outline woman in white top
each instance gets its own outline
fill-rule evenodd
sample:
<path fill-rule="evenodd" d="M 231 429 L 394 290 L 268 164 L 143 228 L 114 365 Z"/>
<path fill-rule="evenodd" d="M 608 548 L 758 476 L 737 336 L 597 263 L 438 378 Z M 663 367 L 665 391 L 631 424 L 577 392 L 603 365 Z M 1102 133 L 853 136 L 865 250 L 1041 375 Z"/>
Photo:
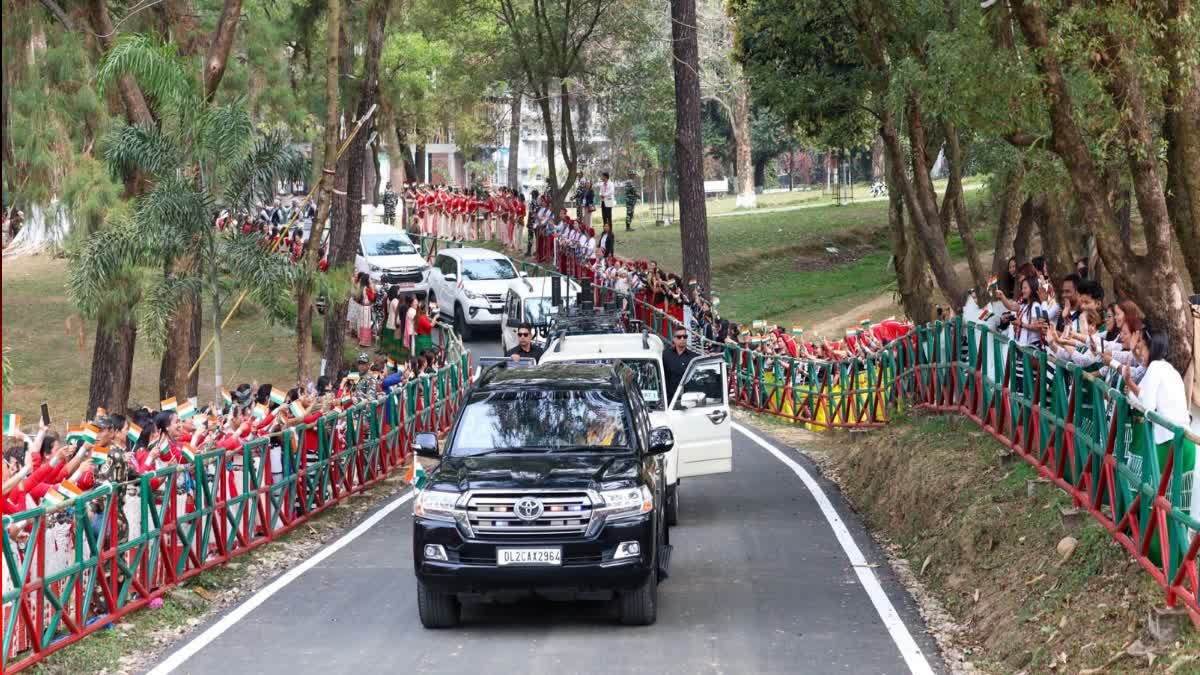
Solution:
<path fill-rule="evenodd" d="M 1045 305 L 1041 302 L 1037 289 L 1037 280 L 1022 276 L 1018 283 L 1018 297 L 1016 301 L 1007 299 L 998 288 L 995 292 L 995 296 L 1008 310 L 1015 312 L 1016 316 L 1007 329 L 1007 334 L 1020 346 L 1040 346 L 1042 339 L 1041 326 L 1047 315 Z"/>
<path fill-rule="evenodd" d="M 1166 358 L 1169 345 L 1166 331 L 1145 326 L 1141 334 L 1141 338 L 1134 347 L 1135 356 L 1139 362 L 1146 364 L 1145 372 L 1139 382 L 1134 382 L 1128 365 L 1126 367 L 1125 386 L 1131 400 L 1175 424 L 1187 428 L 1191 422 L 1184 382 L 1180 374 Z M 1161 425 L 1154 425 L 1154 443 L 1160 446 L 1172 440 L 1174 431 Z"/>

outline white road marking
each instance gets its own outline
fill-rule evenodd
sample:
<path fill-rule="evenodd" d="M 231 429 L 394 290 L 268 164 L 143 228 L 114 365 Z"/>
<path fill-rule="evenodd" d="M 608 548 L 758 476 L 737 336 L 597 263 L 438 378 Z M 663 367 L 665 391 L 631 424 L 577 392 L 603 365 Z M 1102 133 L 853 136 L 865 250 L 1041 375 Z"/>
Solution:
<path fill-rule="evenodd" d="M 272 596 L 293 582 L 302 575 L 365 533 L 398 508 L 413 498 L 415 493 L 410 490 L 385 506 L 332 544 L 322 549 L 299 565 L 293 568 L 256 593 L 209 628 L 172 654 L 150 671 L 147 675 L 166 675 L 178 668 L 191 657 L 217 638 Z"/>
<path fill-rule="evenodd" d="M 852 535 L 819 484 L 807 470 L 780 450 L 741 424 L 733 423 L 734 429 L 769 452 L 786 465 L 800 478 L 817 503 L 849 560 L 859 580 L 912 673 L 922 675 L 934 673 L 933 669 L 896 610 Z"/>

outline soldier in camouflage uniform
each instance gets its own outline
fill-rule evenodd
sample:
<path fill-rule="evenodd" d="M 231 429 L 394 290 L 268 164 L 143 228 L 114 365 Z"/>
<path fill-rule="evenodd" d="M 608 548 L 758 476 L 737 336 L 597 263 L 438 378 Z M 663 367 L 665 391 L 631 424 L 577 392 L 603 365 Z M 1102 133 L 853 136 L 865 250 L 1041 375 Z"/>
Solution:
<path fill-rule="evenodd" d="M 385 191 L 382 197 L 384 210 L 383 215 L 383 221 L 385 224 L 392 225 L 395 219 L 395 213 L 397 202 L 397 195 L 392 189 L 390 181 L 386 186 Z"/>
<path fill-rule="evenodd" d="M 626 231 L 632 231 L 632 223 L 634 215 L 635 206 L 640 197 L 637 188 L 634 183 L 634 174 L 631 173 L 623 186 L 626 211 L 626 216 L 625 220 L 626 226 Z"/>

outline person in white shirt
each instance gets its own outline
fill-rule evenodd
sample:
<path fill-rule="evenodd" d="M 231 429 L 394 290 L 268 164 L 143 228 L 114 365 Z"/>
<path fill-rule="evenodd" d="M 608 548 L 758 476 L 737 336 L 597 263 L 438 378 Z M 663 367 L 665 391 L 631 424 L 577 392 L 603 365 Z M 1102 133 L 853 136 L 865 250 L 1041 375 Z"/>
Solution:
<path fill-rule="evenodd" d="M 1042 341 L 1042 326 L 1046 320 L 1046 310 L 1037 293 L 1036 280 L 1026 277 L 1019 280 L 1017 301 L 1009 300 L 998 288 L 994 292 L 995 296 L 1007 309 L 1016 314 L 1005 332 L 1020 346 L 1040 346 Z"/>
<path fill-rule="evenodd" d="M 1181 375 L 1166 358 L 1169 344 L 1166 331 L 1146 326 L 1134 347 L 1135 355 L 1139 362 L 1146 364 L 1145 374 L 1135 383 L 1128 366 L 1126 366 L 1125 386 L 1131 401 L 1179 426 L 1188 427 L 1191 422 L 1184 382 Z M 1154 428 L 1154 443 L 1163 451 L 1163 446 L 1172 440 L 1175 431 L 1157 423 Z"/>
<path fill-rule="evenodd" d="M 603 172 L 600 187 L 600 194 L 602 217 L 602 224 L 611 228 L 612 224 L 612 214 L 615 203 L 615 187 L 608 172 Z"/>

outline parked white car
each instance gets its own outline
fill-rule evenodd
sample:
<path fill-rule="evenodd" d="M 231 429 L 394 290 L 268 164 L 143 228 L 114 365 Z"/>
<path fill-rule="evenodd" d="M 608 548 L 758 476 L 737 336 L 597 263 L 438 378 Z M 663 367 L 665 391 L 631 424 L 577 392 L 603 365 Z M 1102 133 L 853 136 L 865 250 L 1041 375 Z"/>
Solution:
<path fill-rule="evenodd" d="M 480 248 L 451 248 L 438 251 L 428 277 L 431 294 L 437 299 L 440 314 L 451 319 L 457 333 L 465 339 L 469 338 L 474 328 L 499 326 L 504 312 L 507 293 L 513 281 L 523 276 L 507 256 L 492 250 Z"/>
<path fill-rule="evenodd" d="M 647 406 L 652 427 L 668 426 L 674 435 L 674 447 L 666 454 L 667 512 L 668 525 L 678 523 L 680 478 L 732 472 L 732 431 L 725 362 L 722 356 L 698 356 L 690 363 L 671 400 L 666 400 L 665 373 L 662 357 L 665 347 L 661 339 L 651 334 L 600 334 L 596 335 L 573 335 L 551 339 L 539 363 L 566 362 L 607 363 L 621 362 L 632 369 L 639 381 L 643 399 Z"/>
<path fill-rule="evenodd" d="M 363 222 L 355 264 L 356 271 L 368 273 L 373 280 L 398 287 L 403 292 L 425 293 L 429 290 L 429 266 L 407 234 L 395 227 L 383 224 Z"/>

